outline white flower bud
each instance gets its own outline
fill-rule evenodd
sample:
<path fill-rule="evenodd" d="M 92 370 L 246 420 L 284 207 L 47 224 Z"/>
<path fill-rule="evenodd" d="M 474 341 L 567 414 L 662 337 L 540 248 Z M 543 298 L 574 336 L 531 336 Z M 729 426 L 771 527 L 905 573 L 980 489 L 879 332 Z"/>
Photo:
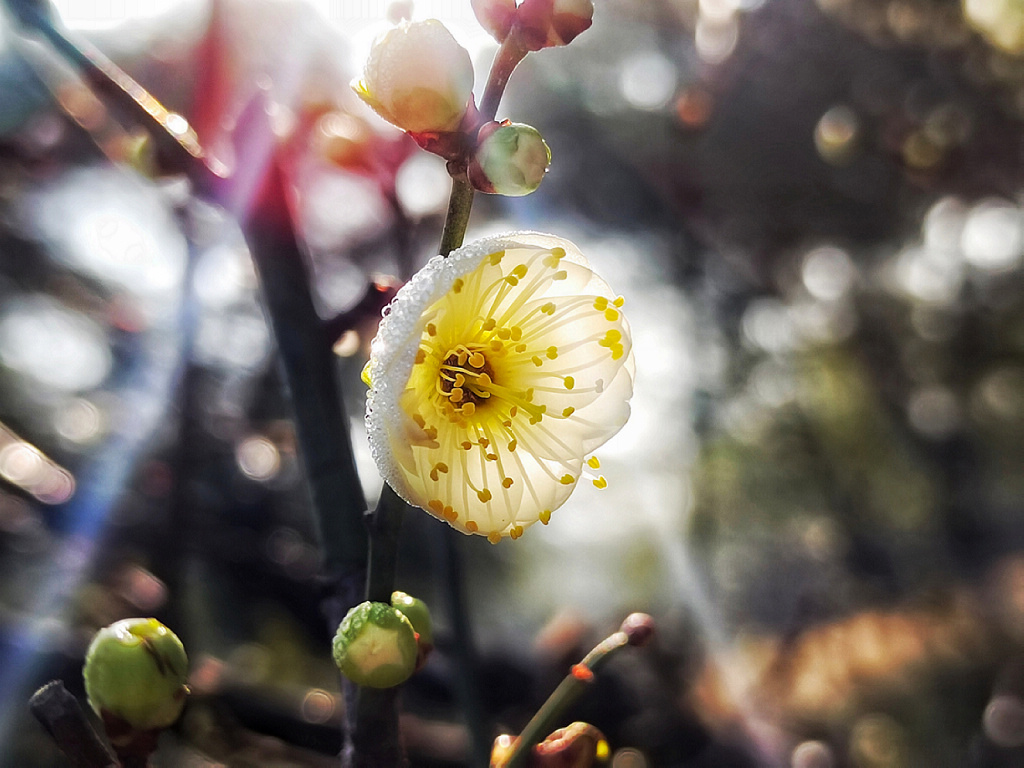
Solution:
<path fill-rule="evenodd" d="M 353 83 L 354 91 L 383 118 L 400 128 L 411 133 L 456 131 L 466 112 L 473 88 L 473 68 L 469 54 L 455 39 L 442 23 L 434 19 L 415 23 L 404 22 L 385 33 L 373 45 L 361 79 Z"/>
<path fill-rule="evenodd" d="M 498 126 L 481 141 L 468 170 L 470 180 L 475 188 L 481 191 L 509 196 L 522 196 L 533 192 L 540 184 L 549 166 L 551 158 L 550 149 L 538 131 L 529 125 L 513 123 Z"/>

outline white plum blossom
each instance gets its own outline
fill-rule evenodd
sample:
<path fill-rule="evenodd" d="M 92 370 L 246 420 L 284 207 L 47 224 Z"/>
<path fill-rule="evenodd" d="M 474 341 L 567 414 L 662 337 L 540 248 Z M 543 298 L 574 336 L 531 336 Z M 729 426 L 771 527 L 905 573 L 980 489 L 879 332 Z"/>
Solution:
<path fill-rule="evenodd" d="M 401 289 L 385 311 L 366 371 L 369 390 L 366 419 L 372 454 L 383 476 L 400 496 L 463 532 L 484 535 L 494 544 L 503 537 L 517 538 L 534 522 L 547 523 L 553 511 L 566 501 L 583 475 L 600 489 L 608 485 L 592 452 L 619 431 L 629 416 L 634 372 L 629 327 L 621 311 L 623 301 L 594 273 L 574 243 L 551 235 L 522 232 L 475 241 L 445 257 L 435 257 Z"/>

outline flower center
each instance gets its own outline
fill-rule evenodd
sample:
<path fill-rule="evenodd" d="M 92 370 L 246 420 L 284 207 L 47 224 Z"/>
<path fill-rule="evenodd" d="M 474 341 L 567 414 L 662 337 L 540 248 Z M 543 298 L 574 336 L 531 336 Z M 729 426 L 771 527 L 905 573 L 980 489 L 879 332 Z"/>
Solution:
<path fill-rule="evenodd" d="M 483 344 L 459 345 L 448 352 L 439 369 L 437 392 L 452 405 L 456 413 L 468 416 L 474 413 L 477 406 L 491 397 L 490 387 L 493 383 L 494 371 L 483 352 Z"/>

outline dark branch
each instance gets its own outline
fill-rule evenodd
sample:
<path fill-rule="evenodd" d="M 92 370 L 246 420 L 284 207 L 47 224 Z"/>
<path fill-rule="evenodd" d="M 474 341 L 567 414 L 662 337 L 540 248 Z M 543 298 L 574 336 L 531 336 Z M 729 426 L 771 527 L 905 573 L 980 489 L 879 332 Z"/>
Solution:
<path fill-rule="evenodd" d="M 118 768 L 118 762 L 91 724 L 75 697 L 68 692 L 61 681 L 55 680 L 40 688 L 29 700 L 29 706 L 32 713 L 49 733 L 62 751 L 69 759 L 73 768 Z"/>

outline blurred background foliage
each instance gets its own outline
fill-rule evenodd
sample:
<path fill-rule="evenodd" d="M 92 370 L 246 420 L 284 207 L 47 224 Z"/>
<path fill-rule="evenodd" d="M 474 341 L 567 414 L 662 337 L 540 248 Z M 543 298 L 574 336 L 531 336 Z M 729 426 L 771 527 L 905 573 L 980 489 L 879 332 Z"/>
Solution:
<path fill-rule="evenodd" d="M 638 365 L 633 420 L 601 454 L 609 490 L 581 489 L 547 526 L 496 547 L 459 537 L 485 728 L 518 729 L 578 655 L 635 609 L 653 613 L 661 629 L 655 647 L 619 659 L 575 713 L 609 735 L 615 766 L 974 767 L 1024 765 L 1024 73 L 1024 8 L 1009 0 L 598 0 L 594 27 L 569 47 L 530 55 L 514 76 L 499 114 L 537 126 L 553 149 L 553 167 L 539 191 L 524 199 L 478 198 L 469 236 L 529 227 L 573 238 L 627 301 Z M 80 693 L 81 656 L 94 629 L 128 615 L 158 615 L 182 637 L 193 661 L 193 700 L 159 755 L 160 766 L 335 765 L 341 704 L 319 607 L 318 559 L 292 424 L 250 260 L 239 230 L 176 178 L 157 175 L 151 144 L 104 105 L 51 50 L 5 21 L 0 33 L 0 763 L 19 768 L 64 764 L 23 706 L 33 688 L 56 676 Z M 244 170 L 255 159 L 233 156 L 232 129 L 247 109 L 266 109 L 289 155 L 293 202 L 323 319 L 338 332 L 338 366 L 368 499 L 380 489 L 362 434 L 360 370 L 373 329 L 375 284 L 405 280 L 435 249 L 447 196 L 445 168 L 364 110 L 347 88 L 373 35 L 399 16 L 442 17 L 485 72 L 493 49 L 465 2 L 357 2 L 65 0 L 54 4 L 66 21 L 188 121 L 225 167 Z M 464 765 L 468 741 L 453 674 L 468 656 L 452 643 L 440 522 L 418 514 L 405 519 L 399 587 L 434 604 L 439 650 L 403 693 L 403 729 L 413 765 Z"/>

